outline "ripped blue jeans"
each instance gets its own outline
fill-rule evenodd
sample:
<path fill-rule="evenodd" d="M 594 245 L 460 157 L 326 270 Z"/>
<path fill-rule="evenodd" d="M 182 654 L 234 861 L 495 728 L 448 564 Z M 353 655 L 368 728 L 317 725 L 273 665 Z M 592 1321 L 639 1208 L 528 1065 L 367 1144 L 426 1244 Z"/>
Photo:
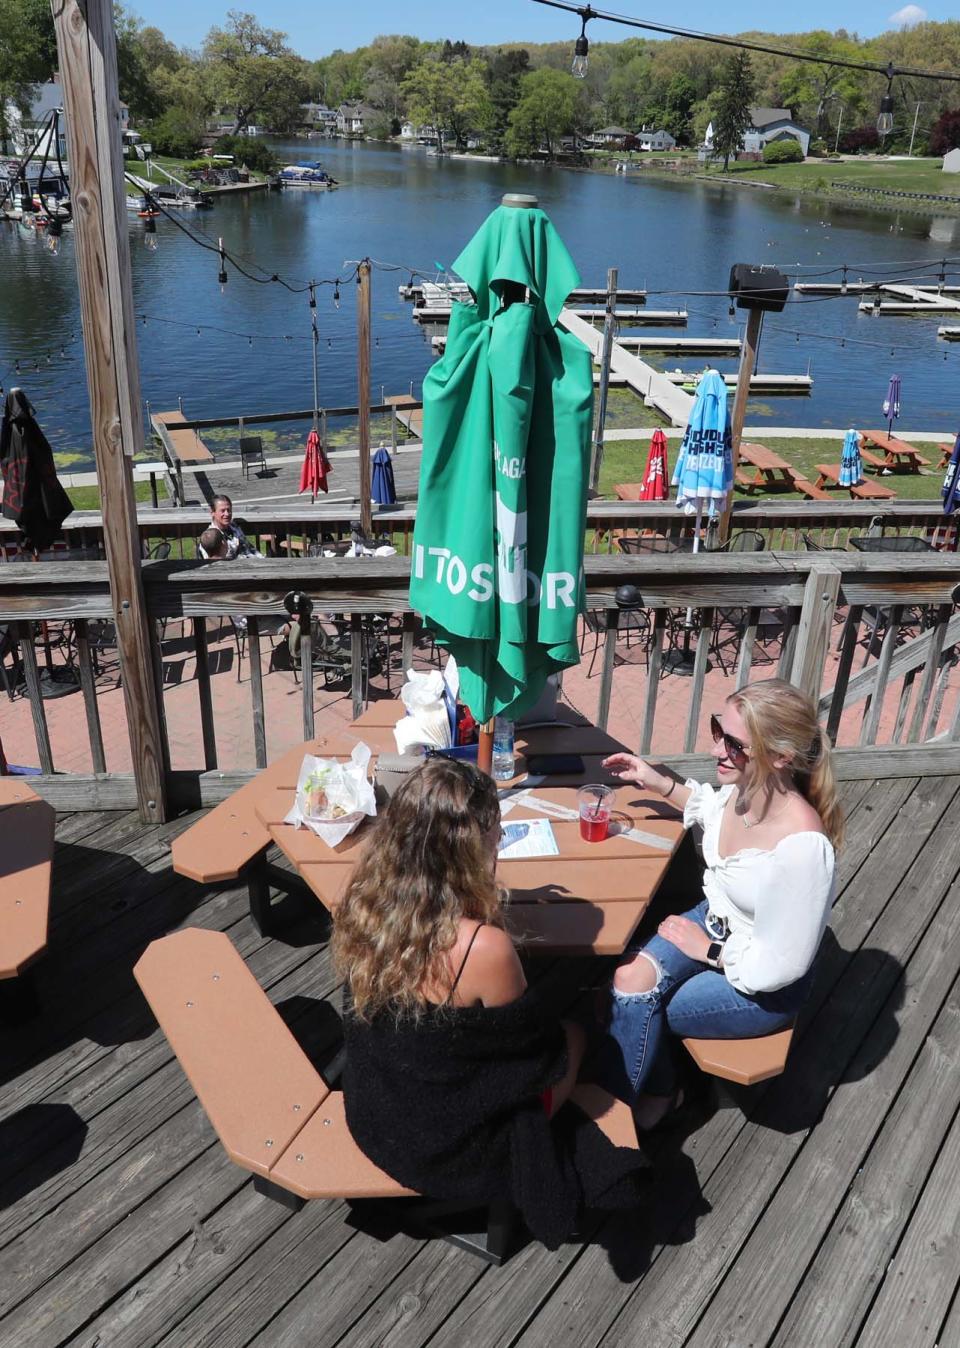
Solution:
<path fill-rule="evenodd" d="M 611 988 L 611 1012 L 607 1035 L 593 1057 L 591 1075 L 620 1098 L 630 1102 L 639 1094 L 670 1095 L 676 1082 L 674 1050 L 676 1039 L 687 1037 L 710 1038 L 747 1038 L 771 1033 L 789 1026 L 807 995 L 812 975 L 810 970 L 800 980 L 777 991 L 749 996 L 734 989 L 723 973 L 687 956 L 678 947 L 656 934 L 634 949 L 644 951 L 660 971 L 657 984 L 651 991 L 630 993 Z M 705 929 L 706 899 L 683 915 Z"/>

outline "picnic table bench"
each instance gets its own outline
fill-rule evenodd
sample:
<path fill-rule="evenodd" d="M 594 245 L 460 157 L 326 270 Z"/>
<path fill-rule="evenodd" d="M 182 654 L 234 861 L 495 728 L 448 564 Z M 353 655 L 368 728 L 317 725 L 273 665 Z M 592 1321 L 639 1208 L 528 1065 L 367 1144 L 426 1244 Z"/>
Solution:
<path fill-rule="evenodd" d="M 944 443 L 937 446 L 940 457 L 937 465 L 938 469 L 946 469 L 953 451 L 953 443 Z"/>
<path fill-rule="evenodd" d="M 865 462 L 878 471 L 903 471 L 919 473 L 922 467 L 929 466 L 930 460 L 922 456 L 914 446 L 886 432 L 880 431 L 862 431 L 860 437 L 861 456 Z M 871 444 L 882 451 L 882 457 L 870 451 Z"/>
<path fill-rule="evenodd" d="M 739 459 L 755 469 L 752 475 L 739 466 L 736 471 L 736 481 L 748 491 L 758 489 L 792 491 L 798 491 L 809 499 L 829 499 L 828 494 L 799 474 L 792 465 L 774 452 L 759 444 L 741 443 L 739 451 Z"/>
<path fill-rule="evenodd" d="M 865 481 L 848 487 L 851 497 L 869 500 L 882 500 L 891 499 L 897 496 L 895 492 L 875 482 Z M 816 485 L 821 488 L 830 485 L 839 487 L 840 464 L 816 464 L 819 475 Z"/>
<path fill-rule="evenodd" d="M 46 950 L 47 940 L 50 888 L 56 816 L 53 807 L 39 797 L 19 777 L 1 777 L 0 782 L 0 980 L 16 980 Z M 22 1009 L 32 1008 L 32 995 L 25 992 Z"/>
<path fill-rule="evenodd" d="M 252 1174 L 257 1191 L 295 1210 L 311 1199 L 412 1199 L 418 1196 L 379 1169 L 357 1146 L 347 1126 L 342 1092 L 315 1069 L 225 933 L 190 927 L 152 942 L 134 968 L 134 976 L 231 1161 Z M 570 1103 L 588 1114 L 617 1146 L 638 1147 L 630 1108 L 593 1084 L 575 1087 Z M 509 1204 L 495 1203 L 489 1207 L 485 1237 L 457 1235 L 450 1239 L 498 1265 L 506 1257 L 516 1217 Z M 420 1215 L 429 1223 L 432 1213 L 428 1204 Z"/>

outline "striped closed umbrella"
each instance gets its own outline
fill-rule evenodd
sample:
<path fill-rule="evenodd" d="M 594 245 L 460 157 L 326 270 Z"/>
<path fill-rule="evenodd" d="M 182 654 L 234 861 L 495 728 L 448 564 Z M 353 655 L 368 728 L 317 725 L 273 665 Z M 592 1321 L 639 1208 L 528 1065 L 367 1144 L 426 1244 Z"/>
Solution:
<path fill-rule="evenodd" d="M 899 374 L 893 374 L 890 379 L 887 394 L 883 403 L 883 415 L 888 419 L 888 434 L 892 434 L 893 423 L 900 415 L 901 381 Z"/>
<path fill-rule="evenodd" d="M 838 480 L 840 487 L 852 487 L 863 482 L 863 467 L 857 431 L 851 428 L 846 434 L 843 445 Z"/>

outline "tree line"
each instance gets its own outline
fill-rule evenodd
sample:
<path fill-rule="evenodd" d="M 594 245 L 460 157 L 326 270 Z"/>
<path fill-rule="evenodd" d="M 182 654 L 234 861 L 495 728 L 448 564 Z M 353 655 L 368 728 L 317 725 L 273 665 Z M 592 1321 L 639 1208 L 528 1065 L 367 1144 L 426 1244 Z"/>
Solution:
<path fill-rule="evenodd" d="M 789 107 L 817 141 L 833 150 L 838 130 L 841 150 L 876 146 L 876 115 L 886 84 L 882 75 L 839 67 L 839 59 L 906 65 L 953 74 L 960 68 L 960 21 L 928 22 L 866 40 L 842 29 L 774 37 L 753 32 L 739 36 L 805 52 L 818 58 L 813 64 L 762 53 L 731 56 L 728 49 L 689 39 L 657 40 L 634 36 L 618 42 L 591 41 L 587 76 L 579 81 L 569 74 L 573 40 L 561 43 L 471 46 L 461 41 L 424 42 L 407 35 L 382 35 L 366 46 L 310 60 L 291 50 L 284 33 L 265 26 L 252 14 L 233 10 L 208 33 L 199 51 L 180 48 L 118 4 L 116 11 L 121 96 L 130 107 L 132 123 L 162 152 L 187 155 L 195 151 L 211 117 L 219 114 L 236 134 L 255 123 L 283 135 L 303 125 L 302 104 L 360 102 L 368 109 L 364 133 L 381 139 L 398 133 L 403 119 L 433 126 L 463 148 L 470 133 L 479 132 L 489 151 L 516 156 L 556 153 L 562 136 L 583 136 L 606 125 L 667 130 L 682 147 L 701 144 L 708 123 L 740 125 L 746 99 L 762 106 Z M 0 140 L 6 136 L 4 108 L 27 101 L 35 84 L 50 77 L 57 63 L 49 0 L 0 0 Z M 895 122 L 886 150 L 906 148 L 918 111 L 915 153 L 939 153 L 960 141 L 957 85 L 898 76 L 894 84 Z"/>

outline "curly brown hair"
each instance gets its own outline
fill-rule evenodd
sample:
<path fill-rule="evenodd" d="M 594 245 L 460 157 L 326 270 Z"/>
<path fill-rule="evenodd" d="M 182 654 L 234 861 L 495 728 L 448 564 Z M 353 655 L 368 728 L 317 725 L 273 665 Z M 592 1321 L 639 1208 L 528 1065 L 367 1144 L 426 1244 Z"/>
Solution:
<path fill-rule="evenodd" d="M 435 757 L 407 777 L 382 814 L 335 913 L 332 951 L 335 969 L 348 985 L 355 1014 L 368 1021 L 385 1008 L 418 1017 L 429 1004 L 424 988 L 441 989 L 453 983 L 448 956 L 456 941 L 461 918 L 503 927 L 503 891 L 497 882 L 489 834 L 500 825 L 499 801 L 493 780 L 468 764 Z"/>

